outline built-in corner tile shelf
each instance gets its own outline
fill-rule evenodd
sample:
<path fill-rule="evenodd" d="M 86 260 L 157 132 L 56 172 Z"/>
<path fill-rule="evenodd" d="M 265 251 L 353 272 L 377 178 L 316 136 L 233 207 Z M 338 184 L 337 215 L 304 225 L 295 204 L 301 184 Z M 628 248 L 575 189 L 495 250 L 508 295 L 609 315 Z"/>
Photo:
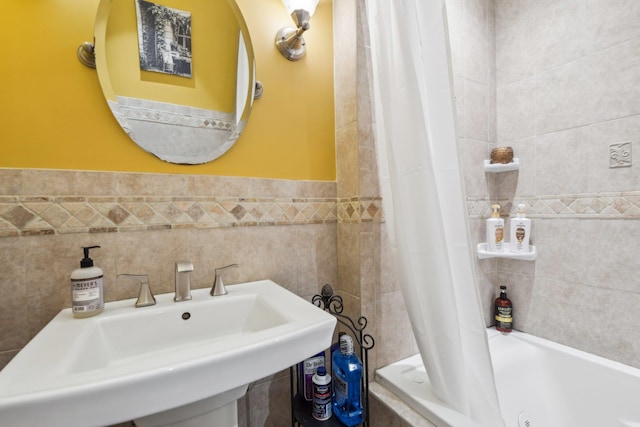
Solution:
<path fill-rule="evenodd" d="M 496 258 L 503 258 L 521 260 L 532 261 L 536 259 L 536 248 L 534 245 L 530 245 L 530 253 L 516 253 L 510 252 L 508 248 L 510 243 L 504 241 L 505 251 L 503 252 L 491 252 L 487 250 L 487 243 L 482 243 L 478 244 L 477 249 L 477 254 L 479 259 Z"/>
<path fill-rule="evenodd" d="M 484 168 L 485 172 L 502 172 L 519 170 L 520 166 L 519 158 L 513 158 L 513 161 L 505 164 L 501 163 L 491 163 L 490 160 L 484 160 Z"/>

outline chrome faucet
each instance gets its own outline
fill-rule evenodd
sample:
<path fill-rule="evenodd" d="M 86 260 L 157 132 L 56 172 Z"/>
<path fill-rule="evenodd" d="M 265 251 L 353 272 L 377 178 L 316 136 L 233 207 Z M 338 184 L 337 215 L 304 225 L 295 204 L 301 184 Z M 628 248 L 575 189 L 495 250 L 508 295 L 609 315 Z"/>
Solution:
<path fill-rule="evenodd" d="M 175 292 L 174 301 L 177 302 L 190 300 L 192 299 L 190 289 L 190 274 L 194 269 L 192 262 L 186 262 L 175 262 Z"/>
<path fill-rule="evenodd" d="M 144 274 L 120 274 L 116 277 L 127 277 L 134 278 L 138 280 L 140 285 L 139 294 L 135 306 L 137 308 L 155 305 L 156 301 L 150 289 L 148 275 Z"/>
<path fill-rule="evenodd" d="M 226 295 L 228 292 L 225 287 L 222 278 L 222 272 L 230 268 L 240 266 L 237 264 L 233 264 L 223 267 L 215 269 L 215 276 L 214 283 L 211 289 L 210 294 L 212 296 Z"/>

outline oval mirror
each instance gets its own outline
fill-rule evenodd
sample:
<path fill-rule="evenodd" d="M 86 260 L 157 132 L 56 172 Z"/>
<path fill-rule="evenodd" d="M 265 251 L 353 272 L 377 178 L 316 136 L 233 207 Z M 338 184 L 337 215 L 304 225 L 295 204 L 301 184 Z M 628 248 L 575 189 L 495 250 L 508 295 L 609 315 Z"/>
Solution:
<path fill-rule="evenodd" d="M 95 25 L 95 44 L 96 66 L 101 87 L 112 112 L 122 128 L 139 146 L 167 162 L 185 164 L 197 164 L 209 162 L 224 154 L 236 141 L 247 123 L 252 105 L 255 83 L 255 63 L 248 29 L 235 0 L 100 0 Z"/>

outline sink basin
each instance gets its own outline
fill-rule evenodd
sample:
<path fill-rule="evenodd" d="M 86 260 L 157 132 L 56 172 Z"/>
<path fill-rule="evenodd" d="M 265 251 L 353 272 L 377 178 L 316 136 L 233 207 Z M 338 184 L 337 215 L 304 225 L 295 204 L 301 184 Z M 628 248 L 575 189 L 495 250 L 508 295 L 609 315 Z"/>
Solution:
<path fill-rule="evenodd" d="M 74 319 L 69 309 L 62 310 L 0 373 L 0 425 L 23 426 L 103 426 L 139 418 L 191 404 L 228 392 L 238 390 L 249 383 L 282 370 L 330 346 L 336 321 L 334 317 L 269 280 L 227 286 L 228 296 L 210 297 L 208 289 L 192 290 L 192 301 L 174 303 L 172 294 L 156 295 L 157 305 L 150 307 L 134 308 L 135 299 L 106 303 L 104 314 L 86 319 Z"/>

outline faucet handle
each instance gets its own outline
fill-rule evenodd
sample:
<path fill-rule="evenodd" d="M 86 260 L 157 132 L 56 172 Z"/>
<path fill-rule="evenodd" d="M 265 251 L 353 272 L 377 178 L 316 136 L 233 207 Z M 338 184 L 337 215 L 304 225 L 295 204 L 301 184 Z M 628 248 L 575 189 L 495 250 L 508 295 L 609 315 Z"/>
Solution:
<path fill-rule="evenodd" d="M 226 295 L 228 292 L 225 287 L 222 278 L 222 272 L 230 268 L 239 267 L 239 264 L 232 264 L 224 267 L 216 268 L 215 271 L 215 276 L 214 283 L 211 289 L 210 294 L 212 296 Z"/>
<path fill-rule="evenodd" d="M 175 262 L 175 292 L 174 301 L 176 302 L 192 300 L 191 289 L 190 274 L 194 269 L 193 263 L 186 261 Z"/>
<path fill-rule="evenodd" d="M 155 305 L 156 301 L 150 289 L 148 275 L 144 274 L 120 274 L 116 277 L 129 277 L 134 278 L 139 280 L 140 288 L 138 297 L 134 307 L 138 307 L 136 308 Z"/>

